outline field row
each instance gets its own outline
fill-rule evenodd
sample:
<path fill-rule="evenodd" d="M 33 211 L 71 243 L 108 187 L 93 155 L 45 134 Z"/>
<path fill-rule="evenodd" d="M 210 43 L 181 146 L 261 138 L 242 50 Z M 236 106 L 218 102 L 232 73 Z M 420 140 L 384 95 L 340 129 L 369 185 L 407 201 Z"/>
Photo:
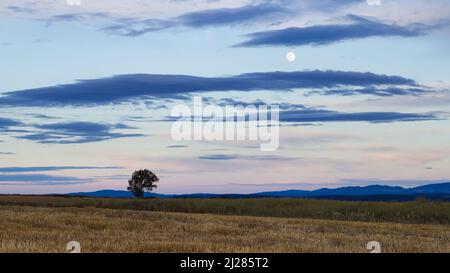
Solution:
<path fill-rule="evenodd" d="M 89 207 L 132 210 L 139 211 L 157 211 L 168 212 L 201 213 L 224 215 L 271 217 L 294 218 L 324 219 L 350 221 L 375 222 L 412 223 L 421 224 L 439 224 L 450 225 L 450 202 L 432 202 L 422 201 L 398 203 L 374 202 L 351 202 L 320 200 L 288 199 L 146 199 L 142 200 L 132 199 L 92 198 L 36 196 L 0 196 L 0 206 L 64 207 L 73 207 L 84 208 Z"/>

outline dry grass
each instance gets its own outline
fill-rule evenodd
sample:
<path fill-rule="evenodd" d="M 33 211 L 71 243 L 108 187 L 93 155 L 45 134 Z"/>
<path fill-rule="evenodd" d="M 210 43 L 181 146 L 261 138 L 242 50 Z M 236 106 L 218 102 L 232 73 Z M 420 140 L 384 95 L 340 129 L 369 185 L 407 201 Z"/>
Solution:
<path fill-rule="evenodd" d="M 450 224 L 450 202 L 431 202 L 423 201 L 396 203 L 392 202 L 351 202 L 320 200 L 288 199 L 180 199 L 147 199 L 143 200 L 127 199 L 98 198 L 62 197 L 38 196 L 0 196 L 0 206 L 21 206 L 44 207 L 74 207 L 83 208 L 94 207 L 99 208 L 122 209 L 141 211 L 158 211 L 169 212 L 200 213 L 224 215 L 270 217 L 324 219 L 349 221 L 378 222 L 412 223 L 417 224 Z"/>
<path fill-rule="evenodd" d="M 65 252 L 66 243 L 73 240 L 81 242 L 83 252 L 368 252 L 365 248 L 368 241 L 375 240 L 381 242 L 383 252 L 450 252 L 450 230 L 449 225 L 382 223 L 308 219 L 261 217 L 142 211 L 119 209 L 60 207 L 56 208 L 18 206 L 0 206 L 0 252 Z"/>

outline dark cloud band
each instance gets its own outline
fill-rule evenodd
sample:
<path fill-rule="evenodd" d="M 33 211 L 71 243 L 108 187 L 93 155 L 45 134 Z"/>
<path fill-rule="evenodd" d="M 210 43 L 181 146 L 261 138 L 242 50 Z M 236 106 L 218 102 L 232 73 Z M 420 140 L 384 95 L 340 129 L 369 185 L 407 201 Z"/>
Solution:
<path fill-rule="evenodd" d="M 0 106 L 15 106 L 19 107 L 26 106 L 91 106 L 118 103 L 145 98 L 162 99 L 185 99 L 192 93 L 223 91 L 290 91 L 296 89 L 304 89 L 328 92 L 334 95 L 343 95 L 358 94 L 358 90 L 365 94 L 389 96 L 398 95 L 417 95 L 426 91 L 413 80 L 397 76 L 389 76 L 370 73 L 335 71 L 327 71 L 313 70 L 315 71 L 280 72 L 250 73 L 227 77 L 201 77 L 182 75 L 170 75 L 140 74 L 122 75 L 91 80 L 82 80 L 75 83 L 5 93 L 0 99 Z"/>
<path fill-rule="evenodd" d="M 421 25 L 414 24 L 414 25 L 401 26 L 393 24 L 388 24 L 375 20 L 370 20 L 359 16 L 349 15 L 350 23 L 323 25 L 319 25 L 304 27 L 295 27 L 283 29 L 259 32 L 248 34 L 249 40 L 234 46 L 237 47 L 250 47 L 273 46 L 302 46 L 309 45 L 316 46 L 325 45 L 348 40 L 360 39 L 372 37 L 387 37 L 391 36 L 404 37 L 417 37 L 425 34 L 432 28 Z"/>

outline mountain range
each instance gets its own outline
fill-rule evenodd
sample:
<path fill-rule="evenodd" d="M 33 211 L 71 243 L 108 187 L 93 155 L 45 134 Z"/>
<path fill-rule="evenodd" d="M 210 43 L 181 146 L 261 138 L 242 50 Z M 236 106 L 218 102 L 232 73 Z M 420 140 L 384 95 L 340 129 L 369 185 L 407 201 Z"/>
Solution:
<path fill-rule="evenodd" d="M 424 198 L 432 200 L 441 200 L 450 201 L 450 182 L 448 183 L 432 184 L 410 188 L 405 188 L 397 186 L 375 185 L 366 186 L 362 187 L 358 186 L 335 188 L 336 189 L 324 188 L 310 191 L 304 190 L 293 190 L 266 192 L 260 192 L 249 194 L 219 194 L 203 193 L 175 195 L 152 193 L 147 193 L 145 197 L 162 198 L 305 198 L 322 199 L 343 200 L 366 201 L 410 201 L 419 198 Z M 116 198 L 132 198 L 133 196 L 130 192 L 117 190 L 102 190 L 93 192 L 83 192 L 64 194 L 68 196 L 95 197 Z"/>

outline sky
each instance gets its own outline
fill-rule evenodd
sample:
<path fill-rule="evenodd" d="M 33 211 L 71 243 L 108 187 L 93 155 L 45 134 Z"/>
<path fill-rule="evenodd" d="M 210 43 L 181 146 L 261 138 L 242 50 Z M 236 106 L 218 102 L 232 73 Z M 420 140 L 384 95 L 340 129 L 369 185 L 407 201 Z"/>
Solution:
<path fill-rule="evenodd" d="M 156 173 L 160 179 L 158 193 L 248 193 L 277 190 L 330 188 L 376 184 L 408 187 L 450 181 L 450 0 L 139 0 L 1 0 L 0 5 L 0 193 L 40 194 L 77 192 L 110 189 L 124 190 L 133 171 L 146 168 Z M 181 104 L 192 105 L 194 96 L 201 96 L 208 103 L 218 105 L 279 105 L 280 145 L 276 151 L 261 151 L 258 141 L 218 141 L 196 140 L 176 141 L 170 133 L 174 122 L 169 116 L 174 106 Z M 295 53 L 295 60 L 287 59 L 287 53 Z"/>

